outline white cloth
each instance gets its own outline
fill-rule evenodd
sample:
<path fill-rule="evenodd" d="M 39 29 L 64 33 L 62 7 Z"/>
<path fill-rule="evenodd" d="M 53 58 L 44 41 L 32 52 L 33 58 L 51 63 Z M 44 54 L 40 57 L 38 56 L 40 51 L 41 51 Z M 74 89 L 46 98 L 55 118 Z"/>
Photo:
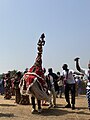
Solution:
<path fill-rule="evenodd" d="M 89 74 L 90 70 L 88 69 L 84 69 L 82 70 L 81 68 L 81 71 L 85 76 L 87 79 L 87 85 L 86 89 L 90 89 L 90 81 L 88 79 Z"/>
<path fill-rule="evenodd" d="M 68 76 L 67 78 L 67 73 L 64 69 L 62 72 L 63 77 L 65 77 L 66 81 L 66 83 L 71 84 L 75 84 L 75 81 L 73 75 L 74 71 L 73 70 L 69 70 L 68 72 Z"/>
<path fill-rule="evenodd" d="M 52 87 L 53 89 L 54 87 L 54 83 L 53 78 L 50 74 L 49 76 L 50 83 Z"/>

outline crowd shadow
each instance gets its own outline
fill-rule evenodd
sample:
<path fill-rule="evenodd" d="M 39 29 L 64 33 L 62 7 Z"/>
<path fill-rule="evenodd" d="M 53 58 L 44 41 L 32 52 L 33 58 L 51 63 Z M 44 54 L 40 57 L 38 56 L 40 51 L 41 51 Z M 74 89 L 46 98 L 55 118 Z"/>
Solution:
<path fill-rule="evenodd" d="M 15 117 L 14 114 L 4 113 L 0 113 L 0 117 Z"/>
<path fill-rule="evenodd" d="M 0 106 L 5 106 L 8 107 L 6 106 L 10 107 L 8 106 L 14 107 L 18 105 L 10 104 L 0 104 Z"/>
<path fill-rule="evenodd" d="M 39 115 L 44 116 L 59 116 L 63 115 L 61 116 L 68 114 L 73 114 L 74 113 L 84 115 L 90 115 L 90 114 L 88 111 L 87 113 L 85 109 L 89 110 L 88 109 L 87 107 L 76 108 L 75 110 L 72 110 L 69 108 L 66 108 L 62 106 L 58 106 L 57 108 L 50 108 L 52 109 L 43 108 L 43 110 L 41 114 Z M 69 110 L 70 109 L 70 112 Z M 79 109 L 79 110 L 78 111 L 78 109 Z M 84 112 L 84 110 L 85 110 L 85 111 Z"/>
<path fill-rule="evenodd" d="M 81 110 L 81 109 L 85 110 L 89 108 L 86 107 L 76 107 L 77 110 Z"/>
<path fill-rule="evenodd" d="M 77 114 L 84 115 L 89 115 L 90 117 L 90 112 L 87 113 L 83 111 L 78 111 L 80 112 L 76 112 Z"/>
<path fill-rule="evenodd" d="M 39 115 L 48 116 L 59 116 L 67 114 L 69 112 L 67 110 L 63 110 L 55 108 L 56 109 L 43 109 L 42 113 Z"/>

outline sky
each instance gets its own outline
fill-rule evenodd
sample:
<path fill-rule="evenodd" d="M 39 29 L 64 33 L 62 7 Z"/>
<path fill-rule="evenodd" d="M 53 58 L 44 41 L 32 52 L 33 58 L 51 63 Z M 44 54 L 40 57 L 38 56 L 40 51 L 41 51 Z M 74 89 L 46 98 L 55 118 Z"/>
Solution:
<path fill-rule="evenodd" d="M 37 56 L 37 43 L 42 33 L 45 33 L 45 40 L 46 42 L 44 47 L 43 48 L 43 54 L 42 58 L 43 62 L 43 67 L 47 69 L 52 67 L 54 71 L 54 72 L 61 71 L 62 69 L 62 64 L 67 63 L 70 69 L 72 69 L 76 70 L 75 65 L 74 58 L 78 56 L 79 58 L 80 56 L 80 64 L 82 68 L 87 68 L 87 65 L 90 59 L 89 50 L 90 52 L 90 0 L 0 0 L 0 73 L 9 72 L 7 71 L 14 70 L 19 70 L 24 72 L 25 68 L 29 68 L 34 64 L 36 56 Z"/>

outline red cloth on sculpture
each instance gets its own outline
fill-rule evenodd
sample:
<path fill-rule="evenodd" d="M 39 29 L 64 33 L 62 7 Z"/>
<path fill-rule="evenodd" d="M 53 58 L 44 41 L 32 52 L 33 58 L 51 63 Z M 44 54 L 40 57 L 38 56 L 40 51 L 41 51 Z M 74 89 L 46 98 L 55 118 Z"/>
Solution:
<path fill-rule="evenodd" d="M 35 73 L 39 76 L 43 78 L 42 80 L 41 78 L 38 78 L 38 79 L 42 86 L 46 85 L 45 84 L 45 81 L 43 80 L 44 79 L 44 74 L 42 69 L 40 67 L 36 66 L 32 66 L 29 70 L 28 72 L 32 73 Z M 28 87 L 32 82 L 33 84 L 33 82 L 36 76 L 37 78 L 37 76 L 32 74 L 26 74 L 28 73 L 24 74 L 24 78 L 26 82 L 26 87 Z M 34 68 L 36 70 L 33 72 Z"/>

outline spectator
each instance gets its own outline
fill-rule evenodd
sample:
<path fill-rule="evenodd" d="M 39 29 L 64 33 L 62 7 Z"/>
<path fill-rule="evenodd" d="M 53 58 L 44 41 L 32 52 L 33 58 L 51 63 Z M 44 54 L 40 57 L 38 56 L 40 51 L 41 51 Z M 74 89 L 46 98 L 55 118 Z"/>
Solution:
<path fill-rule="evenodd" d="M 21 97 L 19 85 L 21 78 L 21 72 L 20 71 L 16 73 L 14 82 L 15 94 L 15 102 L 19 104 L 19 103 L 21 99 Z"/>
<path fill-rule="evenodd" d="M 4 98 L 7 99 L 11 99 L 11 86 L 12 88 L 11 82 L 10 73 L 8 72 L 5 76 L 5 85 L 4 83 L 5 87 L 4 85 L 5 89 L 5 94 Z"/>
<path fill-rule="evenodd" d="M 4 93 L 4 80 L 3 77 L 0 81 L 0 92 L 2 96 Z"/>
<path fill-rule="evenodd" d="M 53 70 L 54 69 L 50 68 L 48 70 L 48 85 L 49 89 L 51 92 L 53 96 L 53 105 L 52 103 L 52 99 L 50 105 L 49 104 L 49 108 L 53 106 L 56 107 L 56 93 L 58 90 L 58 86 L 57 81 L 58 77 L 54 72 L 53 74 Z"/>
<path fill-rule="evenodd" d="M 64 107 L 67 108 L 71 108 L 72 107 L 72 110 L 75 109 L 75 80 L 73 74 L 77 74 L 80 75 L 80 73 L 75 72 L 72 70 L 68 69 L 68 65 L 66 64 L 65 63 L 62 67 L 63 69 L 62 74 L 64 78 L 65 84 L 65 98 L 67 103 L 69 103 Z M 71 102 L 70 104 L 70 99 L 69 94 L 71 91 Z M 71 105 L 72 103 L 72 106 Z"/>
<path fill-rule="evenodd" d="M 58 93 L 59 97 L 62 98 L 63 88 L 63 79 L 61 75 L 60 77 L 60 72 L 57 72 L 58 80 L 57 78 L 59 90 Z"/>
<path fill-rule="evenodd" d="M 86 92 L 88 103 L 88 107 L 90 111 L 90 63 L 89 61 L 88 68 L 89 69 L 82 69 L 79 64 L 79 59 L 81 59 L 77 57 L 77 58 L 74 59 L 76 64 L 75 64 L 78 71 L 84 74 L 87 78 L 87 85 L 86 89 L 87 93 Z"/>

